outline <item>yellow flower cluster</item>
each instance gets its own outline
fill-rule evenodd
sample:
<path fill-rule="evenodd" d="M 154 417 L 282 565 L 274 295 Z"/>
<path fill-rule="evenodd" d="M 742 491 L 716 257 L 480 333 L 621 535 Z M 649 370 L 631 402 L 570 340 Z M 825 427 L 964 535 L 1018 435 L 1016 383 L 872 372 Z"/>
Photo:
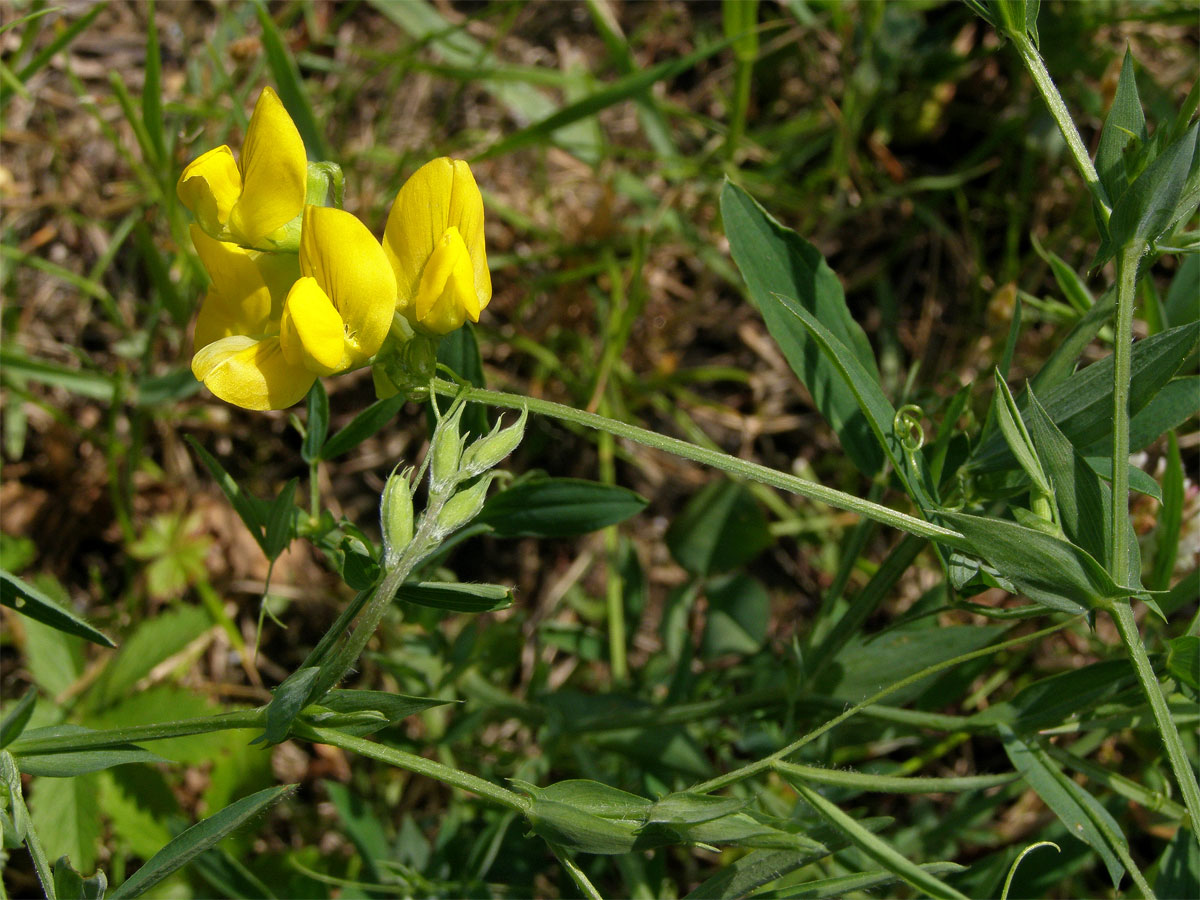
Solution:
<path fill-rule="evenodd" d="M 226 145 L 205 153 L 185 168 L 176 187 L 179 199 L 196 217 L 191 229 L 192 241 L 212 281 L 196 322 L 192 371 L 218 397 L 243 408 L 260 410 L 288 408 L 304 397 L 317 378 L 366 365 L 381 349 L 398 314 L 417 332 L 439 337 L 460 327 L 467 319 L 475 323 L 492 296 L 484 243 L 482 198 L 468 164 L 458 159 L 436 158 L 419 169 L 400 189 L 387 220 L 382 245 L 356 217 L 340 209 L 310 204 L 309 166 L 301 137 L 275 92 L 268 86 L 259 96 L 238 160 Z"/>

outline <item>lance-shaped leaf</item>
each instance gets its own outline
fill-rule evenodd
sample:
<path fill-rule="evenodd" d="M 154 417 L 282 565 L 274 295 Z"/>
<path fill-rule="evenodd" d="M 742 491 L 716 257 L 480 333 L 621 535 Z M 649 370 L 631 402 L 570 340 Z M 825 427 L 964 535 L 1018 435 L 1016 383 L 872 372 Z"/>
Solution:
<path fill-rule="evenodd" d="M 74 613 L 61 606 L 41 591 L 9 572 L 0 569 L 0 604 L 65 633 L 77 636 L 102 646 L 111 648 L 117 646 L 114 642 Z"/>
<path fill-rule="evenodd" d="M 1125 160 L 1127 147 L 1132 140 L 1144 144 L 1147 139 L 1147 129 L 1134 74 L 1132 53 L 1127 49 L 1112 106 L 1105 121 L 1097 149 L 1095 163 L 1098 175 L 1111 203 L 1117 203 L 1128 189 L 1129 183 Z"/>

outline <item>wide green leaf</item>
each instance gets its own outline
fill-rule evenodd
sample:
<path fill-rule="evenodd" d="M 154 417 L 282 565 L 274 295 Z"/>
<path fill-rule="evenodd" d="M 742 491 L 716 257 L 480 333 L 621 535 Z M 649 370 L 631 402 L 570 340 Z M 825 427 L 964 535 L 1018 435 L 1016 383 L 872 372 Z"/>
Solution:
<path fill-rule="evenodd" d="M 85 879 L 73 868 L 67 856 L 62 856 L 54 863 L 53 870 L 54 893 L 57 900 L 103 900 L 107 887 L 107 878 L 103 870 L 97 870 L 93 876 Z"/>
<path fill-rule="evenodd" d="M 1200 637 L 1193 635 L 1183 635 L 1172 640 L 1168 645 L 1167 670 L 1175 679 L 1200 692 Z"/>
<path fill-rule="evenodd" d="M 217 843 L 231 832 L 257 817 L 266 809 L 296 789 L 296 785 L 286 785 L 267 789 L 243 798 L 189 828 L 168 843 L 110 895 L 111 900 L 141 896 L 168 876 Z"/>
<path fill-rule="evenodd" d="M 704 576 L 731 571 L 748 563 L 773 542 L 765 515 L 751 493 L 738 483 L 722 479 L 708 484 L 691 499 L 667 531 L 665 541 L 674 559 L 693 575 Z"/>
<path fill-rule="evenodd" d="M 745 191 L 728 180 L 721 191 L 721 213 L 733 257 L 747 284 L 749 295 L 795 374 L 807 388 L 817 408 L 832 427 L 847 455 L 864 474 L 873 475 L 882 467 L 883 456 L 857 399 L 842 375 L 821 350 L 801 321 L 789 313 L 778 297 L 791 297 L 831 332 L 854 357 L 863 376 L 878 389 L 879 373 L 867 337 L 847 308 L 841 283 L 815 247 L 776 220 Z"/>
<path fill-rule="evenodd" d="M 0 570 L 0 604 L 62 632 L 79 637 L 108 648 L 117 646 L 112 640 L 86 622 L 76 614 L 57 603 L 44 593 L 18 577 L 4 570 Z"/>
<path fill-rule="evenodd" d="M 588 533 L 623 521 L 640 512 L 648 504 L 645 499 L 626 488 L 578 479 L 538 477 L 520 481 L 507 489 L 489 497 L 475 521 L 490 526 L 495 534 L 502 537 L 534 536 L 543 537 L 568 537 Z"/>
<path fill-rule="evenodd" d="M 770 616 L 770 598 L 765 587 L 758 581 L 742 573 L 737 573 L 728 578 L 709 584 L 706 589 L 707 615 L 701 643 L 702 656 L 709 659 L 728 653 L 752 654 L 761 649 L 767 638 Z"/>

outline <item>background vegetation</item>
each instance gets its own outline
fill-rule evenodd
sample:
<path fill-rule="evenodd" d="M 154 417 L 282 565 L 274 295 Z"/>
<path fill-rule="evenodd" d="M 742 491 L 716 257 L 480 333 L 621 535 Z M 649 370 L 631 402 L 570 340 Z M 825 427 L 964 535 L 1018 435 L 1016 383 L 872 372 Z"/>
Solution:
<path fill-rule="evenodd" d="M 185 162 L 222 141 L 237 146 L 260 87 L 277 86 L 315 158 L 338 160 L 346 174 L 346 205 L 377 233 L 402 180 L 434 155 L 469 158 L 485 196 L 494 298 L 476 332 L 487 385 L 603 413 L 878 499 L 887 487 L 863 480 L 772 341 L 732 261 L 717 204 L 726 175 L 825 254 L 875 351 L 887 396 L 922 407 L 926 430 L 983 420 L 1018 299 L 1022 312 L 1008 381 L 1031 376 L 1082 313 L 1069 285 L 1103 291 L 1112 267 L 1087 274 L 1096 247 L 1089 199 L 1017 55 L 962 3 L 762 3 L 758 44 L 719 45 L 729 27 L 719 3 L 586 3 L 9 4 L 3 10 L 0 156 L 3 431 L 0 564 L 81 613 L 120 645 L 108 651 L 5 610 L 0 682 L 6 705 L 36 686 L 32 728 L 65 722 L 100 729 L 258 706 L 299 665 L 353 595 L 322 553 L 297 540 L 271 565 L 183 437 L 192 437 L 259 498 L 309 475 L 293 413 L 247 413 L 209 398 L 189 374 L 190 323 L 205 286 L 173 187 Z M 643 447 L 534 416 L 508 469 L 622 484 L 649 502 L 625 523 L 577 538 L 481 537 L 437 560 L 459 580 L 513 585 L 512 607 L 475 616 L 397 604 L 365 655 L 354 686 L 460 701 L 409 717 L 376 737 L 499 783 L 589 778 L 652 798 L 762 757 L 875 690 L 938 662 L 1046 625 L 983 615 L 1019 603 L 998 588 L 956 603 L 931 551 L 835 509 L 726 478 Z M 170 762 L 129 764 L 70 778 L 24 777 L 33 819 L 48 854 L 119 883 L 186 826 L 261 788 L 299 782 L 299 791 L 160 886 L 161 896 L 577 896 L 577 883 L 517 815 L 435 782 L 319 743 L 248 746 L 249 730 L 158 741 L 151 749 Z M 795 762 L 888 775 L 959 777 L 1013 770 L 983 713 L 1022 707 L 1021 690 L 1054 674 L 1087 673 L 1051 688 L 1080 702 L 1036 722 L 1125 834 L 1137 865 L 1158 876 L 1172 841 L 1185 841 L 1166 763 L 1110 621 L 1102 615 L 918 683 L 810 744 Z M 888 842 L 913 860 L 951 859 L 968 868 L 947 879 L 969 896 L 994 896 L 1018 852 L 1039 839 L 1058 842 L 1022 862 L 1012 896 L 1101 896 L 1115 892 L 1107 856 L 1072 836 L 1025 780 L 981 790 L 894 795 L 835 785 L 826 795 L 862 821 L 887 815 Z M 1050 3 L 1039 18 L 1042 53 L 1092 149 L 1130 46 L 1148 121 L 1169 119 L 1195 80 L 1199 32 L 1193 3 Z M 1195 614 L 1197 428 L 1195 415 L 1137 457 L 1173 507 L 1134 493 L 1134 524 L 1154 587 L 1175 586 L 1171 617 L 1142 623 L 1157 662 Z M 321 502 L 374 536 L 382 482 L 398 460 L 418 460 L 430 433 L 424 410 L 410 402 L 383 431 L 318 471 Z M 682 897 L 737 857 L 700 846 L 576 858 L 605 896 Z M 1144 303 L 1195 304 L 1195 279 L 1166 256 L 1142 285 Z M 329 383 L 332 432 L 375 399 L 369 375 Z M 797 793 L 775 774 L 740 789 L 778 817 L 793 815 Z M 862 871 L 860 851 L 847 848 L 793 876 L 808 881 Z M 28 854 L 13 851 L 3 877 L 11 897 L 39 893 Z M 1195 759 L 1194 675 L 1169 681 Z M 854 630 L 829 637 L 848 600 L 867 595 Z M 825 672 L 798 691 L 800 666 L 824 655 Z M 1110 352 L 1107 332 L 1085 352 L 1084 363 Z M 962 385 L 975 385 L 963 407 L 947 407 Z M 882 561 L 898 569 L 878 590 Z"/>

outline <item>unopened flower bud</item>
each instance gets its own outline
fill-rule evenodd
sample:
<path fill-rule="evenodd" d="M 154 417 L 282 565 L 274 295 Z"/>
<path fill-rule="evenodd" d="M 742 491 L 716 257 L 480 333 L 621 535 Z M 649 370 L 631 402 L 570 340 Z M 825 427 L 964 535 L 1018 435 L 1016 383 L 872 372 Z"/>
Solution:
<path fill-rule="evenodd" d="M 446 491 L 458 480 L 459 468 L 462 451 L 462 439 L 459 432 L 459 425 L 464 406 L 460 405 L 451 415 L 441 420 L 435 431 L 430 451 L 431 457 L 431 487 L 435 493 Z"/>
<path fill-rule="evenodd" d="M 487 492 L 494 475 L 490 474 L 482 477 L 473 485 L 456 494 L 445 505 L 438 516 L 437 523 L 439 531 L 448 534 L 469 523 L 483 507 Z"/>
<path fill-rule="evenodd" d="M 410 480 L 412 472 L 411 468 L 400 472 L 393 471 L 386 484 L 381 497 L 380 515 L 384 546 L 384 558 L 385 566 L 392 566 L 412 539 L 414 514 Z"/>
<path fill-rule="evenodd" d="M 508 428 L 501 429 L 499 421 L 490 434 L 476 441 L 464 452 L 461 466 L 465 474 L 472 476 L 486 471 L 497 465 L 516 449 L 523 437 L 527 416 L 527 408 L 523 408 L 518 422 Z"/>

